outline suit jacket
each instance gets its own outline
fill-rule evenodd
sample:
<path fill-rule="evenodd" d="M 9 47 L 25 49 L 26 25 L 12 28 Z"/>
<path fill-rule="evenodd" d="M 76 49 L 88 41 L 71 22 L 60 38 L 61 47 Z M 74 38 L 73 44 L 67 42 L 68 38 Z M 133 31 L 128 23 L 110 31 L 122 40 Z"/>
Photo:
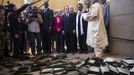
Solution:
<path fill-rule="evenodd" d="M 41 30 L 49 30 L 49 27 L 52 27 L 53 23 L 53 11 L 52 10 L 48 8 L 46 11 L 44 10 L 43 9 L 40 13 L 42 17 L 43 21 L 43 22 L 41 26 Z"/>
<path fill-rule="evenodd" d="M 60 16 L 56 17 L 54 17 L 54 21 L 52 22 L 54 22 L 54 26 L 53 27 L 55 31 L 59 32 L 58 29 L 61 31 L 62 29 L 62 16 Z M 59 19 L 59 23 L 57 19 L 57 18 Z"/>
<path fill-rule="evenodd" d="M 73 13 L 69 13 L 70 19 L 70 24 L 72 25 L 72 29 L 75 30 L 76 28 L 76 13 L 74 11 Z"/>
<path fill-rule="evenodd" d="M 73 33 L 73 30 L 75 30 L 75 23 L 76 17 L 75 19 L 76 15 L 75 13 L 69 13 L 69 16 L 65 15 L 65 13 L 62 17 L 63 32 L 64 31 L 66 33 Z"/>

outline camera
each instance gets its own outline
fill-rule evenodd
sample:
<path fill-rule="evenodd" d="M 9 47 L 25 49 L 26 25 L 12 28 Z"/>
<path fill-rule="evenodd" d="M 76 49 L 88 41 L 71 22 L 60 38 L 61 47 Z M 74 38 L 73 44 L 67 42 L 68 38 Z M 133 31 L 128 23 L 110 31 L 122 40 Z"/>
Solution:
<path fill-rule="evenodd" d="M 33 7 L 29 13 L 30 14 L 29 17 L 36 18 L 38 18 L 38 10 L 34 8 Z"/>

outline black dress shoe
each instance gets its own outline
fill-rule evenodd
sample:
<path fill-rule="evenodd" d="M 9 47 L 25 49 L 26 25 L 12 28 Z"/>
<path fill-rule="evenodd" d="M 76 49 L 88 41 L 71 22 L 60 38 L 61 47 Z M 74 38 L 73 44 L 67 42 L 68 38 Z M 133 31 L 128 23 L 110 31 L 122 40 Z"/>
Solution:
<path fill-rule="evenodd" d="M 19 59 L 20 57 L 16 55 L 11 56 L 14 58 L 12 59 Z"/>
<path fill-rule="evenodd" d="M 80 51 L 77 53 L 81 53 L 79 54 L 84 53 L 84 51 Z"/>
<path fill-rule="evenodd" d="M 64 53 L 68 54 L 72 52 L 71 51 L 67 51 Z"/>
<path fill-rule="evenodd" d="M 44 53 L 51 54 L 51 51 L 47 51 Z"/>

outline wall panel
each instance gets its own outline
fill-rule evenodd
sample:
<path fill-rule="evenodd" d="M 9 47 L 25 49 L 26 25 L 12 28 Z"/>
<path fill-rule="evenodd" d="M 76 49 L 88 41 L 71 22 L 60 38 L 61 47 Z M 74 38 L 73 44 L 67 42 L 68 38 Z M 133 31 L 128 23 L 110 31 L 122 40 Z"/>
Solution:
<path fill-rule="evenodd" d="M 110 19 L 111 17 L 110 22 L 110 30 L 111 34 L 110 37 L 111 35 L 110 48 L 112 53 L 115 54 L 121 55 L 130 56 L 134 57 L 134 0 L 110 0 L 110 16 L 111 14 Z"/>

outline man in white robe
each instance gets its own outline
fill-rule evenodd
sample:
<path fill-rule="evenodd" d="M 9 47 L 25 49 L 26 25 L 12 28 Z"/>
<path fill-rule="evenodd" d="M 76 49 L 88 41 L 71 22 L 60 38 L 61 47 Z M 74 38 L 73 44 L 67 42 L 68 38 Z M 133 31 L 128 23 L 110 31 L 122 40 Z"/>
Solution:
<path fill-rule="evenodd" d="M 105 48 L 108 44 L 107 36 L 106 31 L 104 25 L 104 23 L 102 11 L 102 6 L 99 2 L 98 0 L 92 0 L 93 3 L 90 9 L 90 12 L 86 13 L 85 13 L 82 15 L 85 20 L 88 21 L 87 37 L 86 43 L 88 44 L 86 45 L 93 47 L 95 52 L 95 56 L 101 58 L 103 55 L 103 49 L 105 49 Z"/>

